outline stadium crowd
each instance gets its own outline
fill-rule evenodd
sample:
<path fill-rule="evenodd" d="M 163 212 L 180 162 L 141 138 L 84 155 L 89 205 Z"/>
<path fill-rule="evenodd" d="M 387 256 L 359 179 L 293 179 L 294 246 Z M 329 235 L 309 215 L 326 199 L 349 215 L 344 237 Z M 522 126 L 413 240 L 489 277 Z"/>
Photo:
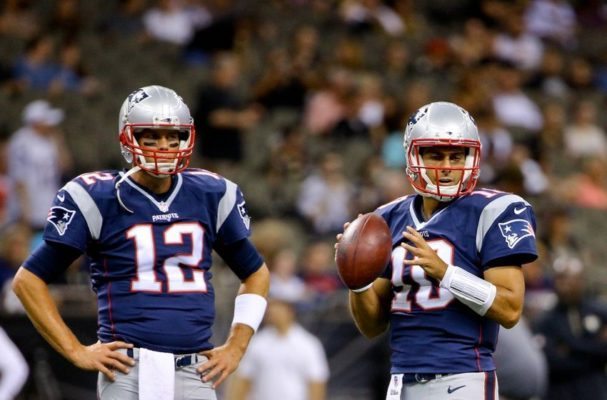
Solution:
<path fill-rule="evenodd" d="M 483 143 L 480 185 L 522 195 L 531 202 L 539 218 L 537 236 L 540 259 L 524 267 L 526 283 L 525 317 L 531 333 L 525 339 L 542 349 L 548 368 L 548 384 L 531 395 L 546 399 L 607 399 L 607 263 L 607 250 L 603 238 L 607 223 L 607 58 L 607 4 L 598 0 L 253 0 L 113 0 L 108 2 L 5 0 L 0 11 L 0 179 L 0 324 L 22 313 L 10 290 L 10 279 L 39 239 L 48 207 L 57 189 L 68 179 L 84 171 L 121 166 L 115 109 L 132 88 L 152 84 L 173 87 L 191 105 L 197 131 L 196 155 L 191 166 L 211 169 L 238 183 L 246 194 L 253 225 L 253 240 L 272 272 L 272 289 L 297 304 L 298 320 L 322 341 L 329 360 L 328 399 L 385 399 L 386 341 L 361 342 L 347 314 L 347 294 L 337 275 L 333 258 L 334 236 L 360 211 L 368 211 L 412 191 L 404 174 L 403 127 L 410 114 L 425 103 L 441 100 L 457 102 L 475 117 Z M 53 291 L 67 315 L 89 315 L 94 322 L 94 298 L 89 294 L 86 260 L 77 261 Z M 50 379 L 39 363 L 30 365 L 32 373 L 22 393 L 23 398 L 54 398 L 40 387 Z M 227 333 L 232 300 L 217 298 L 218 338 Z M 215 285 L 235 288 L 239 284 L 219 267 L 214 272 Z M 56 383 L 51 388 L 55 398 L 81 398 Z M 41 358 L 22 348 L 29 362 Z M 352 376 L 366 376 L 352 385 Z"/>

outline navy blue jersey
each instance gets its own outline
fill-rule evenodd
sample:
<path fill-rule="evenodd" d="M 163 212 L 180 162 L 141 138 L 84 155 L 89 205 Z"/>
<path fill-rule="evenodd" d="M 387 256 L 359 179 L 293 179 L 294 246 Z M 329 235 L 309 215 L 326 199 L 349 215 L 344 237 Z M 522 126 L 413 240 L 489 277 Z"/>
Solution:
<path fill-rule="evenodd" d="M 404 266 L 402 260 L 413 258 L 400 244 L 404 239 L 402 234 L 408 225 L 414 227 L 446 263 L 458 266 L 481 278 L 485 270 L 506 261 L 518 265 L 532 261 L 537 257 L 535 241 L 535 219 L 531 206 L 519 196 L 488 189 L 482 189 L 457 199 L 447 205 L 425 222 L 421 215 L 421 196 L 407 196 L 378 208 L 377 212 L 388 222 L 393 238 L 392 259 L 383 277 L 391 280 L 393 294 L 390 318 L 390 327 L 392 354 L 392 373 L 457 373 L 495 370 L 492 355 L 496 345 L 499 326 L 497 322 L 480 316 L 455 298 L 448 290 L 439 287 L 439 282 L 428 276 L 420 266 Z"/>
<path fill-rule="evenodd" d="M 122 173 L 114 171 L 83 174 L 66 184 L 58 193 L 50 210 L 44 239 L 73 247 L 88 254 L 93 289 L 98 297 L 98 336 L 102 342 L 121 340 L 153 350 L 175 353 L 188 353 L 210 348 L 211 327 L 214 319 L 214 292 L 210 281 L 213 246 L 228 245 L 249 236 L 249 219 L 242 194 L 236 184 L 220 176 L 204 170 L 190 169 L 173 176 L 171 190 L 160 196 L 152 193 L 128 178 L 119 186 L 119 196 L 124 206 L 120 205 L 115 186 Z M 254 271 L 235 271 L 236 275 L 245 277 Z"/>

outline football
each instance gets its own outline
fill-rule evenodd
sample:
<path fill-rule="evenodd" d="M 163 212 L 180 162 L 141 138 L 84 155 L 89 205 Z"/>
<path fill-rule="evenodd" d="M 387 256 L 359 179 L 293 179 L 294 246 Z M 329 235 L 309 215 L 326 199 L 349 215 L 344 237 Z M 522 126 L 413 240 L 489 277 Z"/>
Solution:
<path fill-rule="evenodd" d="M 374 213 L 368 213 L 360 216 L 349 225 L 338 242 L 335 258 L 339 275 L 346 286 L 351 289 L 359 289 L 374 281 L 384 270 L 390 259 L 392 250 L 392 240 L 389 227 L 382 217 Z"/>

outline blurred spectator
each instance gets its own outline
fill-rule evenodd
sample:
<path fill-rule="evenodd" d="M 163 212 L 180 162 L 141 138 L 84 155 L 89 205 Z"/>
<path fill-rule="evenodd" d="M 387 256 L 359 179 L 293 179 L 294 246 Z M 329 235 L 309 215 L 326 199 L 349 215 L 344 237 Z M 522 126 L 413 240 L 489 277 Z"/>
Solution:
<path fill-rule="evenodd" d="M 226 400 L 322 400 L 326 398 L 326 386 L 329 375 L 329 366 L 322 344 L 319 339 L 305 329 L 297 322 L 294 299 L 290 296 L 285 298 L 270 292 L 264 327 L 253 337 L 248 349 L 231 381 Z"/>
<path fill-rule="evenodd" d="M 310 95 L 304 110 L 304 125 L 309 132 L 313 135 L 323 135 L 327 134 L 332 130 L 339 120 L 343 118 L 346 112 L 346 98 L 351 92 L 353 85 L 352 73 L 344 69 L 333 69 L 328 72 L 327 81 L 320 89 Z"/>
<path fill-rule="evenodd" d="M 543 55 L 539 69 L 529 77 L 525 86 L 530 89 L 538 90 L 545 95 L 557 99 L 566 100 L 570 93 L 568 85 L 565 79 L 565 60 L 564 55 L 561 50 L 555 47 L 547 47 Z"/>
<path fill-rule="evenodd" d="M 540 109 L 537 105 L 521 88 L 521 72 L 511 64 L 507 63 L 501 63 L 497 73 L 497 87 L 492 99 L 493 107 L 499 121 L 507 128 L 516 128 L 524 130 L 520 136 L 521 140 L 526 141 L 541 129 L 543 124 L 543 120 Z"/>
<path fill-rule="evenodd" d="M 271 271 L 271 278 L 270 285 L 274 297 L 285 299 L 294 303 L 305 300 L 307 295 L 306 290 L 306 286 L 303 280 L 297 275 L 298 261 L 296 252 L 290 248 L 286 248 L 279 251 L 268 264 Z"/>
<path fill-rule="evenodd" d="M 537 323 L 537 330 L 545 340 L 544 350 L 548 359 L 550 386 L 545 399 L 554 400 L 607 400 L 607 378 L 606 374 L 607 360 L 607 306 L 590 295 L 585 286 L 584 266 L 581 260 L 574 257 L 567 256 L 556 259 L 553 264 L 555 275 L 555 288 L 558 298 L 558 304 Z"/>
<path fill-rule="evenodd" d="M 101 22 L 100 30 L 112 39 L 115 35 L 116 38 L 129 37 L 138 38 L 144 31 L 143 18 L 143 14 L 145 10 L 146 0 L 118 0 L 117 9 Z"/>
<path fill-rule="evenodd" d="M 300 243 L 302 239 L 299 235 L 295 225 L 285 219 L 267 218 L 255 223 L 254 221 L 253 232 L 251 240 L 262 256 L 267 260 L 273 260 L 279 253 L 285 249 L 296 245 Z M 271 263 L 268 264 L 271 269 Z"/>
<path fill-rule="evenodd" d="M 581 207 L 594 209 L 607 210 L 607 160 L 597 157 L 590 157 L 582 160 L 582 165 L 580 173 L 574 175 L 561 183 L 561 191 L 564 199 L 572 203 Z"/>
<path fill-rule="evenodd" d="M 331 152 L 322 156 L 318 170 L 307 176 L 301 184 L 297 204 L 298 211 L 309 224 L 315 233 L 321 235 L 331 235 L 343 231 L 343 224 L 350 220 L 354 191 L 354 187 L 344 174 L 343 160 L 340 154 Z"/>
<path fill-rule="evenodd" d="M 570 3 L 565 0 L 532 0 L 527 7 L 524 18 L 528 32 L 541 38 L 558 44 L 564 47 L 571 47 L 575 44 L 576 20 L 575 11 Z"/>
<path fill-rule="evenodd" d="M 4 127 L 0 127 L 0 230 L 7 223 L 8 215 L 8 197 L 11 190 L 11 184 L 8 175 L 8 151 L 7 149 L 10 136 L 9 130 Z"/>
<path fill-rule="evenodd" d="M 278 47 L 268 52 L 262 75 L 257 81 L 252 90 L 256 100 L 267 109 L 270 110 L 285 108 L 297 110 L 302 108 L 304 103 L 307 90 L 306 86 L 302 79 L 304 70 L 295 67 L 291 62 L 290 55 L 285 48 Z"/>
<path fill-rule="evenodd" d="M 311 294 L 313 303 L 320 306 L 325 299 L 337 290 L 343 289 L 343 285 L 340 280 L 335 269 L 334 256 L 334 249 L 331 243 L 317 240 L 308 244 L 305 249 L 301 261 L 301 276 L 308 290 Z"/>
<path fill-rule="evenodd" d="M 599 125 L 597 119 L 597 106 L 592 100 L 581 100 L 575 104 L 575 109 L 573 115 L 573 121 L 564 129 L 564 136 L 565 150 L 567 154 L 575 159 L 588 156 L 595 156 L 607 158 L 607 133 Z"/>
<path fill-rule="evenodd" d="M 143 21 L 145 30 L 150 37 L 155 40 L 172 44 L 182 46 L 189 42 L 192 38 L 197 27 L 208 23 L 211 17 L 206 9 L 200 3 L 196 3 L 187 8 L 185 0 L 156 0 L 155 5 L 147 10 L 143 16 Z"/>
<path fill-rule="evenodd" d="M 0 400 L 11 400 L 15 399 L 21 390 L 27 379 L 29 374 L 29 368 L 27 363 L 20 351 L 5 332 L 0 326 L 0 354 L 3 354 L 0 358 Z"/>
<path fill-rule="evenodd" d="M 534 262 L 524 265 L 523 271 L 525 282 L 525 300 L 523 314 L 532 324 L 537 321 L 538 317 L 553 308 L 557 301 L 552 276 L 552 259 L 549 251 L 543 241 L 537 240 L 538 257 Z"/>
<path fill-rule="evenodd" d="M 546 258 L 551 262 L 555 258 L 568 256 L 569 257 L 582 253 L 582 249 L 581 245 L 574 235 L 574 212 L 571 206 L 554 204 L 545 210 L 542 220 L 540 237 L 542 242 L 546 247 L 547 253 Z"/>
<path fill-rule="evenodd" d="M 563 169 L 570 170 L 571 166 L 566 162 L 567 158 L 564 154 L 565 145 L 563 136 L 564 128 L 567 122 L 567 113 L 564 105 L 559 102 L 552 101 L 544 104 L 542 112 L 544 123 L 539 135 L 538 152 L 538 159 L 544 171 L 551 176 L 558 173 L 563 174 Z"/>
<path fill-rule="evenodd" d="M 387 45 L 384 51 L 381 64 L 378 67 L 385 86 L 386 91 L 395 96 L 399 95 L 406 79 L 412 73 L 411 56 L 407 43 L 400 40 L 392 40 Z"/>
<path fill-rule="evenodd" d="M 194 114 L 194 118 L 197 124 L 197 129 L 200 139 L 197 147 L 204 161 L 210 163 L 220 162 L 235 163 L 242 161 L 244 156 L 243 133 L 255 127 L 261 117 L 261 113 L 258 108 L 248 105 L 245 99 L 238 93 L 238 86 L 241 79 L 241 66 L 237 57 L 230 53 L 222 53 L 215 56 L 212 69 L 210 82 L 199 89 L 197 93 L 197 104 Z M 222 169 L 220 165 L 215 168 Z"/>
<path fill-rule="evenodd" d="M 62 174 L 71 167 L 71 155 L 64 141 L 63 133 L 57 128 L 64 118 L 64 110 L 53 108 L 46 100 L 37 100 L 30 103 L 24 108 L 22 116 L 24 126 L 12 134 L 8 147 L 8 173 L 13 190 L 9 199 L 9 221 L 23 221 L 34 231 L 40 233 L 46 224 L 47 214 L 53 198 L 60 187 Z"/>
<path fill-rule="evenodd" d="M 0 300 L 3 300 L 6 295 L 11 292 L 10 285 L 16 272 L 31 251 L 32 237 L 32 232 L 27 225 L 18 223 L 7 227 L 3 231 L 0 237 Z"/>
<path fill-rule="evenodd" d="M 521 12 L 515 8 L 510 8 L 507 12 L 503 19 L 504 30 L 497 34 L 493 43 L 493 53 L 499 59 L 511 63 L 522 70 L 527 71 L 532 71 L 538 68 L 541 61 L 543 50 L 543 45 L 541 41 L 538 37 L 525 31 L 525 27 L 523 17 Z"/>
<path fill-rule="evenodd" d="M 520 400 L 537 399 L 543 395 L 547 389 L 548 371 L 546 358 L 539 344 L 533 335 L 526 318 L 522 317 L 514 328 L 506 329 L 500 326 L 499 339 L 494 356 L 499 384 L 500 400 Z"/>
<path fill-rule="evenodd" d="M 60 33 L 68 37 L 74 37 L 78 35 L 82 28 L 83 20 L 83 16 L 81 12 L 81 2 L 78 0 L 56 0 L 54 3 L 50 18 L 49 27 L 49 31 L 55 33 Z"/>
<path fill-rule="evenodd" d="M 43 93 L 48 92 L 53 92 L 57 77 L 58 67 L 53 58 L 55 46 L 53 38 L 47 35 L 41 35 L 33 38 L 26 43 L 24 53 L 16 62 L 13 67 L 13 78 L 18 91 L 29 90 L 39 91 Z"/>
<path fill-rule="evenodd" d="M 404 22 L 398 14 L 384 2 L 380 0 L 348 0 L 342 2 L 340 8 L 340 14 L 348 27 L 354 32 L 363 32 L 377 28 L 392 36 L 401 36 L 405 31 L 406 27 Z"/>
<path fill-rule="evenodd" d="M 592 98 L 593 94 L 595 94 L 594 68 L 588 59 L 582 56 L 576 56 L 569 60 L 566 75 L 566 81 L 569 86 L 575 93 L 578 98 Z"/>
<path fill-rule="evenodd" d="M 198 7 L 194 33 L 191 39 L 185 46 L 186 59 L 193 64 L 206 64 L 216 53 L 236 51 L 236 45 L 242 28 L 246 32 L 247 16 L 239 14 L 233 0 L 222 0 L 201 2 L 200 0 L 189 0 L 192 8 L 204 4 L 203 10 Z"/>
<path fill-rule="evenodd" d="M 32 39 L 39 34 L 41 25 L 40 17 L 34 9 L 32 0 L 7 0 L 3 2 L 4 6 L 0 14 L 0 35 L 10 38 L 15 38 L 23 40 L 28 40 Z"/>
<path fill-rule="evenodd" d="M 343 148 L 347 145 L 350 140 L 355 139 L 361 139 L 366 142 L 371 142 L 370 137 L 371 133 L 369 125 L 363 120 L 362 107 L 363 99 L 361 95 L 360 88 L 356 85 L 346 97 L 343 103 L 344 107 L 344 112 L 341 119 L 337 121 L 336 125 L 334 126 L 329 135 L 336 147 Z M 376 119 L 379 114 L 383 115 L 383 105 L 375 103 L 379 108 L 373 107 L 373 103 L 368 104 L 373 108 L 368 110 L 367 118 L 371 118 Z M 375 115 L 369 114 L 374 113 Z"/>
<path fill-rule="evenodd" d="M 498 173 L 502 169 L 509 163 L 513 149 L 513 141 L 509 131 L 503 128 L 499 123 L 496 118 L 492 108 L 488 105 L 474 115 L 476 121 L 482 146 L 482 158 L 480 183 L 488 183 L 493 181 Z"/>
<path fill-rule="evenodd" d="M 77 92 L 85 96 L 90 96 L 96 94 L 100 87 L 100 82 L 96 77 L 92 76 L 82 59 L 82 50 L 79 44 L 76 40 L 66 40 L 60 48 L 59 67 L 57 79 L 57 85 L 61 88 L 57 90 Z"/>
<path fill-rule="evenodd" d="M 263 179 L 257 179 L 251 183 L 250 187 L 246 187 L 249 211 L 266 216 L 289 217 L 297 215 L 295 205 L 299 190 L 300 183 L 304 179 L 309 160 L 309 149 L 305 140 L 307 136 L 303 133 L 300 124 L 289 124 L 280 130 L 275 135 L 268 138 L 268 145 L 270 153 L 265 162 L 262 172 Z M 248 186 L 246 181 L 243 185 Z"/>
<path fill-rule="evenodd" d="M 487 57 L 490 52 L 491 46 L 491 34 L 483 21 L 477 18 L 470 18 L 465 21 L 463 32 L 459 32 L 452 35 L 449 39 L 449 44 L 458 64 L 465 66 L 473 66 L 480 62 Z"/>
<path fill-rule="evenodd" d="M 517 144 L 513 148 L 511 160 L 513 164 L 519 167 L 523 175 L 524 193 L 533 196 L 539 195 L 545 192 L 549 187 L 549 180 L 538 162 L 531 157 L 529 149 L 526 146 Z"/>

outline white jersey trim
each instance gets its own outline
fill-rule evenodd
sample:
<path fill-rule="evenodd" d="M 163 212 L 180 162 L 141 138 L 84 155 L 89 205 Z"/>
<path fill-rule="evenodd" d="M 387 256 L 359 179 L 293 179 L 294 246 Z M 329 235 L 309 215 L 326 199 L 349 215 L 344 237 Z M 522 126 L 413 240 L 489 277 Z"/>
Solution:
<path fill-rule="evenodd" d="M 226 183 L 226 190 L 219 203 L 217 213 L 216 233 L 218 232 L 234 207 L 237 197 L 237 185 L 233 182 L 227 179 L 224 179 Z"/>
<path fill-rule="evenodd" d="M 61 190 L 65 190 L 71 197 L 76 204 L 85 219 L 91 235 L 94 240 L 98 240 L 100 236 L 101 230 L 103 223 L 103 218 L 96 204 L 90 194 L 80 185 L 72 181 L 67 183 Z"/>
<path fill-rule="evenodd" d="M 488 231 L 500 215 L 513 203 L 523 203 L 527 206 L 531 205 L 520 196 L 513 194 L 508 194 L 492 201 L 487 204 L 482 211 L 479 218 L 476 239 L 476 248 L 479 253 L 481 250 L 484 239 Z"/>
<path fill-rule="evenodd" d="M 179 192 L 182 185 L 182 177 L 180 174 L 176 174 L 177 182 L 173 191 L 167 200 L 159 202 L 147 192 L 138 186 L 128 178 L 124 181 L 139 192 L 144 196 L 150 200 L 161 212 L 165 213 L 169 210 L 172 203 Z"/>

